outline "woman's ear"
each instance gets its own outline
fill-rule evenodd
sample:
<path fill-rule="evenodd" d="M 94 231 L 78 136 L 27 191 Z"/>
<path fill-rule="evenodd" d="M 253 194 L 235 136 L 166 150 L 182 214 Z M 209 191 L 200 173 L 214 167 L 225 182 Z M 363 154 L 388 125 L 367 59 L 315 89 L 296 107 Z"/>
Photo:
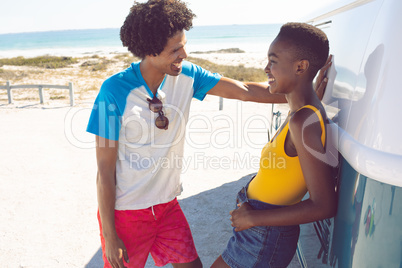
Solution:
<path fill-rule="evenodd" d="M 300 75 L 306 72 L 309 68 L 309 61 L 307 60 L 300 60 L 297 64 L 297 69 L 296 74 L 299 74 Z"/>

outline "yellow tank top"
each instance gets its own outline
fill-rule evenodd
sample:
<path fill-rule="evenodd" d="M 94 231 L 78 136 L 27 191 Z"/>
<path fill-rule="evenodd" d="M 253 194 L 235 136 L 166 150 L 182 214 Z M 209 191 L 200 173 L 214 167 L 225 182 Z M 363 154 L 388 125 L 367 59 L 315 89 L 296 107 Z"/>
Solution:
<path fill-rule="evenodd" d="M 264 147 L 261 154 L 260 167 L 258 172 L 254 179 L 250 182 L 247 194 L 249 199 L 253 199 L 272 204 L 279 205 L 291 205 L 300 202 L 303 197 L 307 193 L 307 189 L 298 156 L 290 157 L 285 152 L 285 141 L 289 128 L 289 122 L 287 122 L 283 128 L 277 132 L 273 139 L 268 143 Z M 326 137 L 324 120 L 319 110 L 311 105 L 306 105 L 299 109 L 308 108 L 312 109 L 317 115 L 320 121 L 322 132 L 321 139 L 324 147 Z"/>

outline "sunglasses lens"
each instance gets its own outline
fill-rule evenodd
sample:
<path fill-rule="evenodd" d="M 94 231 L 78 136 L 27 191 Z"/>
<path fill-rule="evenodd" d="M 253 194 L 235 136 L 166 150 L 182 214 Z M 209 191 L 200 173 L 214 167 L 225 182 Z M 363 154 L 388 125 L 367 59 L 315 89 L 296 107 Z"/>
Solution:
<path fill-rule="evenodd" d="M 155 122 L 155 126 L 156 124 L 157 128 L 166 130 L 168 129 L 169 121 L 167 117 L 164 114 L 162 110 L 163 106 L 163 104 L 158 98 L 154 97 L 153 99 L 149 99 L 148 97 L 147 101 L 149 102 L 149 108 L 152 112 L 157 113 L 159 113 L 159 115 L 156 119 Z"/>
<path fill-rule="evenodd" d="M 167 117 L 162 114 L 158 116 L 155 121 L 155 125 L 160 129 L 166 129 L 164 130 L 168 129 L 169 121 Z"/>
<path fill-rule="evenodd" d="M 157 113 L 161 111 L 163 106 L 162 102 L 157 98 L 153 98 L 152 100 L 148 99 L 149 103 L 149 109 L 153 112 Z"/>

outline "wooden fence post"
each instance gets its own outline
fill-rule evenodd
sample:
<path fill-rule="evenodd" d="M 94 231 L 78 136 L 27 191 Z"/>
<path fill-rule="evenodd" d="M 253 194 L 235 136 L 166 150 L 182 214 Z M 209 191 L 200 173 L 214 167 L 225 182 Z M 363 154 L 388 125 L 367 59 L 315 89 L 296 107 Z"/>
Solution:
<path fill-rule="evenodd" d="M 8 80 L 6 83 L 7 94 L 8 96 L 8 102 L 9 104 L 13 103 L 13 99 L 11 90 L 10 86 L 10 82 Z"/>
<path fill-rule="evenodd" d="M 70 106 L 74 106 L 74 94 L 73 83 L 71 82 L 69 82 L 69 86 L 70 102 Z"/>
<path fill-rule="evenodd" d="M 38 88 L 39 88 L 39 89 L 40 104 L 43 104 L 44 103 L 43 98 L 43 88 L 40 84 Z"/>
<path fill-rule="evenodd" d="M 221 97 L 219 97 L 219 110 L 223 110 L 223 98 Z"/>
<path fill-rule="evenodd" d="M 13 103 L 13 94 L 12 90 L 18 88 L 22 89 L 33 88 L 37 88 L 39 92 L 40 104 L 44 104 L 44 88 L 69 89 L 70 105 L 70 106 L 74 106 L 75 105 L 74 100 L 74 92 L 73 83 L 71 82 L 68 83 L 68 86 L 64 85 L 45 85 L 41 84 L 37 85 L 11 85 L 10 81 L 6 81 L 6 85 L 4 86 L 0 86 L 0 89 L 7 89 L 8 101 L 9 104 Z"/>

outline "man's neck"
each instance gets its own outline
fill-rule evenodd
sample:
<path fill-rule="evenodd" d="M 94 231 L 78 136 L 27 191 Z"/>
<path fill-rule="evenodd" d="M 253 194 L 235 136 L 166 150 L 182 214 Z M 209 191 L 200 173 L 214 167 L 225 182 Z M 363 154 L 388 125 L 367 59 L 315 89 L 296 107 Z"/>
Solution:
<path fill-rule="evenodd" d="M 156 93 L 166 74 L 160 72 L 152 66 L 152 64 L 145 59 L 141 61 L 140 65 L 140 69 L 142 76 L 149 88 L 152 92 L 153 94 L 157 94 Z"/>

